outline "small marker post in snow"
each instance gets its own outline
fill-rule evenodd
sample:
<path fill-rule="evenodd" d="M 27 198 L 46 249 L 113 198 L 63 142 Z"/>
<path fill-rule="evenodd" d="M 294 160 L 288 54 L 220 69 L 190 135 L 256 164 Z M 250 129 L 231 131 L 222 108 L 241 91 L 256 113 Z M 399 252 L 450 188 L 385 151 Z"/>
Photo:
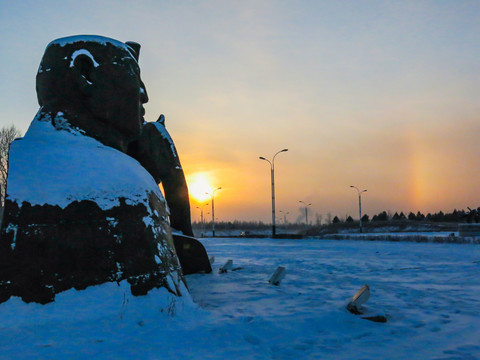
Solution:
<path fill-rule="evenodd" d="M 233 262 L 230 258 L 223 266 L 219 268 L 219 273 L 225 273 L 232 269 L 233 267 Z"/>
<path fill-rule="evenodd" d="M 364 285 L 352 298 L 350 302 L 346 305 L 347 310 L 353 314 L 362 316 L 363 312 L 360 306 L 367 302 L 370 296 L 370 289 L 368 285 Z M 388 318 L 384 315 L 377 315 L 373 316 L 363 316 L 360 318 L 374 322 L 381 323 L 386 323 Z"/>
<path fill-rule="evenodd" d="M 271 284 L 278 286 L 283 278 L 285 277 L 285 267 L 279 266 L 273 274 L 270 279 L 269 282 Z"/>
<path fill-rule="evenodd" d="M 368 285 L 364 285 L 352 298 L 350 302 L 347 305 L 347 310 L 348 310 L 352 313 L 358 315 L 362 313 L 360 310 L 361 305 L 362 305 L 367 302 L 370 296 L 370 289 Z"/>

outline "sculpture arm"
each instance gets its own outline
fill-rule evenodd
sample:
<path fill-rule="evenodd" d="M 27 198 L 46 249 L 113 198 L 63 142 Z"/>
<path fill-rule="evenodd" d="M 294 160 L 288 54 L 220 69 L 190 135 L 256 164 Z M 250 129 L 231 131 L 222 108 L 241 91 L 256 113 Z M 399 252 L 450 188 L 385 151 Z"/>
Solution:
<path fill-rule="evenodd" d="M 172 228 L 182 231 L 184 235 L 193 236 L 193 232 L 191 224 L 191 220 L 189 200 L 188 189 L 183 171 L 180 169 L 173 169 L 163 177 L 162 182 L 167 203 L 170 209 L 170 220 Z"/>
<path fill-rule="evenodd" d="M 158 184 L 161 182 L 163 186 L 167 203 L 170 209 L 170 221 L 171 225 L 174 229 L 182 231 L 186 235 L 193 236 L 191 221 L 188 189 L 183 170 L 174 143 L 164 125 L 164 119 L 162 114 L 156 123 L 145 123 L 142 132 L 140 139 L 130 144 L 129 149 L 129 155 L 133 157 L 145 167 L 153 177 Z"/>

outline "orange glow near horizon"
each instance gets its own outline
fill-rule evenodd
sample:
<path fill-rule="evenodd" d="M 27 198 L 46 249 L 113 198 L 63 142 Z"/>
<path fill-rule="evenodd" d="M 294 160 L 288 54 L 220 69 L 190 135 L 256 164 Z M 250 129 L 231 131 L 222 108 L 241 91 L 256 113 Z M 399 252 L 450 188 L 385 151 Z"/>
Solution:
<path fill-rule="evenodd" d="M 194 173 L 196 174 L 189 175 L 186 180 L 188 185 L 189 193 L 190 198 L 191 198 L 197 202 L 201 203 L 209 200 L 211 196 L 206 193 L 211 193 L 213 187 L 211 183 L 210 179 L 206 173 Z"/>

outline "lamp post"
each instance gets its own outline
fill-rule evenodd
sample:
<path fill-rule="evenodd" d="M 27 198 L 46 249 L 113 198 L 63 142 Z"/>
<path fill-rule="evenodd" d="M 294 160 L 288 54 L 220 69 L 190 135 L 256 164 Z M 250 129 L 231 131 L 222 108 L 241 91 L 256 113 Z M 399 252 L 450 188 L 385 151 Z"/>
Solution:
<path fill-rule="evenodd" d="M 271 184 L 272 204 L 272 237 L 275 237 L 276 233 L 275 220 L 275 197 L 274 176 L 274 164 L 275 158 L 279 153 L 288 151 L 288 149 L 283 149 L 279 151 L 273 156 L 272 161 L 271 161 L 263 157 L 259 157 L 259 159 L 267 161 L 270 165 L 271 169 Z"/>
<path fill-rule="evenodd" d="M 214 205 L 214 197 L 215 191 L 222 189 L 220 186 L 212 191 L 212 194 L 207 193 L 209 192 L 204 193 L 211 196 L 212 210 L 212 237 L 215 237 L 215 222 Z"/>
<path fill-rule="evenodd" d="M 204 216 L 203 207 L 209 205 L 208 203 L 201 205 L 201 207 L 199 207 L 197 206 L 196 208 L 201 210 L 201 224 L 202 234 L 204 231 L 204 224 L 205 226 L 204 220 Z"/>
<path fill-rule="evenodd" d="M 362 223 L 362 218 L 361 201 L 361 195 L 362 193 L 367 191 L 366 189 L 361 191 L 355 186 L 349 186 L 352 188 L 356 189 L 357 193 L 358 193 L 359 207 L 359 230 L 361 234 L 363 232 Z"/>
<path fill-rule="evenodd" d="M 307 225 L 308 227 L 308 206 L 309 206 L 313 205 L 311 203 L 307 204 L 303 201 L 299 201 L 299 202 L 304 204 L 305 208 L 306 226 Z"/>

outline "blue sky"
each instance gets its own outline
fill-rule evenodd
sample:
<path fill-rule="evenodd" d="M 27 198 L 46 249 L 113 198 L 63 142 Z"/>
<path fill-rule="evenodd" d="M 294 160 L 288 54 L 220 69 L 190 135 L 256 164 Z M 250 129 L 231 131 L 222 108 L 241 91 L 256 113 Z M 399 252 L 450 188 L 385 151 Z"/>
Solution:
<path fill-rule="evenodd" d="M 142 44 L 140 63 L 150 101 L 146 106 L 146 120 L 155 121 L 160 113 L 166 114 L 167 126 L 176 142 L 187 176 L 204 173 L 213 186 L 223 186 L 216 204 L 219 219 L 269 219 L 270 179 L 267 164 L 257 159 L 260 155 L 269 158 L 278 150 L 289 147 L 289 152 L 278 156 L 276 162 L 277 210 L 289 211 L 292 221 L 299 215 L 299 200 L 311 202 L 313 211 L 320 214 L 356 215 L 356 197 L 349 185 L 365 188 L 364 210 L 372 215 L 381 210 L 426 212 L 480 206 L 479 182 L 480 84 L 480 3 L 475 1 L 84 1 L 0 1 L 0 26 L 2 37 L 0 48 L 1 125 L 14 124 L 25 132 L 36 111 L 35 76 L 44 48 L 52 39 L 75 34 L 98 34 L 124 41 L 133 40 Z"/>

